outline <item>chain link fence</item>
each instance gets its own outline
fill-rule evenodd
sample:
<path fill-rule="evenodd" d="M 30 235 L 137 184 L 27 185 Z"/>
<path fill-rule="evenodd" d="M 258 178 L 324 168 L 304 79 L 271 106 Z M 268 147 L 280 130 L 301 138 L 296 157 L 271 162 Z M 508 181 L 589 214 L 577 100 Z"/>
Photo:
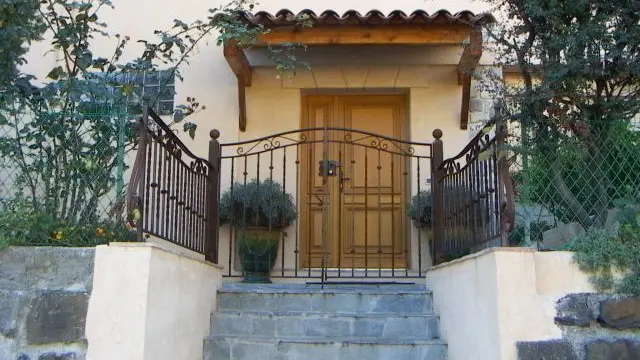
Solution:
<path fill-rule="evenodd" d="M 580 123 L 550 127 L 528 126 L 513 122 L 510 127 L 511 161 L 510 166 L 516 190 L 516 228 L 510 235 L 511 245 L 534 246 L 552 248 L 557 247 L 590 228 L 610 228 L 616 222 L 616 214 L 622 206 L 638 205 L 640 197 L 640 120 L 594 123 Z"/>
<path fill-rule="evenodd" d="M 108 106 L 100 107 L 90 107 L 69 112 L 42 112 L 17 108 L 0 113 L 0 247 L 9 245 L 54 246 L 92 246 L 113 241 L 135 241 L 135 231 L 127 225 L 124 199 L 129 155 L 134 140 L 133 117 L 125 110 Z"/>

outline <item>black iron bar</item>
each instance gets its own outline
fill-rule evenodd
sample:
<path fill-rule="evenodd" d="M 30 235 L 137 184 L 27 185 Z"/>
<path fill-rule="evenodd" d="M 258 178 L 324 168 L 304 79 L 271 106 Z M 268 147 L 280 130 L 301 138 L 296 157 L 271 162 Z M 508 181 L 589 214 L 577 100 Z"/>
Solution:
<path fill-rule="evenodd" d="M 282 201 L 283 207 L 286 203 L 287 198 L 286 187 L 286 169 L 287 165 L 286 158 L 287 160 L 286 153 L 286 147 L 283 150 L 283 160 L 282 165 L 283 169 L 282 182 L 282 187 L 283 196 Z M 285 272 L 285 249 L 286 239 L 284 235 L 282 236 L 281 259 L 281 275 L 284 276 Z M 284 222 L 285 220 L 283 216 L 282 222 L 282 226 L 284 229 Z"/>

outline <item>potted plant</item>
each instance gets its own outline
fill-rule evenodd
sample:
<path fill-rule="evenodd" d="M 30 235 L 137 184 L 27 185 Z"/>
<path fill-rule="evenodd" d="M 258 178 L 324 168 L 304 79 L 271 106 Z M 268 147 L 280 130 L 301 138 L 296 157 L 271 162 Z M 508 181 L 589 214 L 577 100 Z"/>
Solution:
<path fill-rule="evenodd" d="M 237 245 L 246 282 L 271 282 L 269 277 L 277 257 L 280 239 L 284 234 L 284 230 L 297 218 L 297 212 L 291 195 L 285 192 L 282 185 L 272 180 L 259 181 L 255 179 L 247 183 L 236 183 L 223 194 L 220 201 L 220 218 L 222 224 L 227 223 L 237 228 Z"/>
<path fill-rule="evenodd" d="M 412 220 L 417 229 L 431 230 L 433 225 L 433 196 L 430 190 L 422 190 L 412 197 L 409 209 L 409 216 Z M 475 221 L 475 225 L 481 227 L 485 226 L 488 222 L 489 210 L 484 202 L 476 202 L 472 204 L 468 204 L 471 197 L 469 190 L 462 188 L 448 188 L 443 191 L 444 201 L 460 202 L 466 206 L 470 205 L 475 213 L 469 216 L 473 216 L 470 221 Z"/>
<path fill-rule="evenodd" d="M 422 190 L 412 197 L 409 209 L 409 216 L 412 220 L 415 227 L 419 229 L 423 229 L 430 230 L 432 227 L 432 195 L 430 191 L 426 190 Z"/>

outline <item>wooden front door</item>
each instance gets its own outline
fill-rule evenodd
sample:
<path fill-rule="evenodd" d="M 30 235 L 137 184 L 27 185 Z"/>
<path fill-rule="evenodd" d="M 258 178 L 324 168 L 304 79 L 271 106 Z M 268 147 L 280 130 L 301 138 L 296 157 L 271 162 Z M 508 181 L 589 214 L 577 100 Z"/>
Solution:
<path fill-rule="evenodd" d="M 321 268 L 323 255 L 328 268 L 380 268 L 385 269 L 406 267 L 408 263 L 406 198 L 408 157 L 403 155 L 402 145 L 386 138 L 402 139 L 406 138 L 406 97 L 402 95 L 308 95 L 303 98 L 302 128 L 327 128 L 327 131 L 309 131 L 308 144 L 300 146 L 301 184 L 300 234 L 302 239 L 301 260 L 303 267 Z M 330 160 L 339 163 L 335 176 L 323 177 L 319 170 L 319 163 L 323 160 Z"/>

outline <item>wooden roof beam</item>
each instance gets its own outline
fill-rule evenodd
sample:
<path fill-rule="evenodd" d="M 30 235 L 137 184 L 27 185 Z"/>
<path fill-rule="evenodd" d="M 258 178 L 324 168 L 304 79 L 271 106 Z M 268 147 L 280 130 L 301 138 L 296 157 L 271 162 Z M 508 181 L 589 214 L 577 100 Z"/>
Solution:
<path fill-rule="evenodd" d="M 232 42 L 228 43 L 224 44 L 223 49 L 224 56 L 233 72 L 236 75 L 238 83 L 238 96 L 239 118 L 239 128 L 242 132 L 246 131 L 246 88 L 252 85 L 252 68 L 242 48 Z"/>
<path fill-rule="evenodd" d="M 464 25 L 418 25 L 354 26 L 324 26 L 297 28 L 291 27 L 274 28 L 259 37 L 263 45 L 272 45 L 298 43 L 308 45 L 460 45 L 469 37 L 472 28 Z"/>
<path fill-rule="evenodd" d="M 472 75 L 475 69 L 478 65 L 482 56 L 483 48 L 483 38 L 481 28 L 477 27 L 472 30 L 470 37 L 470 43 L 465 47 L 458 66 L 458 84 L 463 86 L 461 110 L 460 129 L 466 130 L 468 126 L 469 120 L 470 98 Z"/>

